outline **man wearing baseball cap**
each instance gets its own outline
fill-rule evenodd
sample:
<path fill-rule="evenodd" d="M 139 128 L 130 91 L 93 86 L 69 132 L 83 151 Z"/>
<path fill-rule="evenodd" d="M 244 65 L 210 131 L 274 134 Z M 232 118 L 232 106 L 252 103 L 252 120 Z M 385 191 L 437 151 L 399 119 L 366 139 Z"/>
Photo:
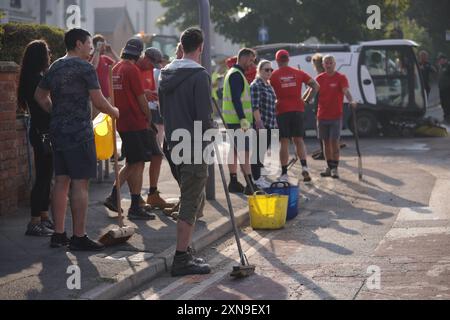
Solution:
<path fill-rule="evenodd" d="M 277 97 L 277 106 L 276 106 L 278 126 L 280 131 L 281 146 L 280 153 L 280 159 L 282 167 L 282 174 L 279 181 L 288 181 L 289 144 L 292 139 L 296 147 L 297 156 L 301 160 L 302 170 L 302 175 L 305 182 L 310 182 L 311 180 L 307 164 L 307 158 L 306 147 L 303 139 L 305 130 L 304 127 L 304 116 L 305 104 L 302 98 L 302 84 L 309 85 L 312 89 L 311 99 L 319 90 L 319 86 L 316 81 L 304 72 L 295 68 L 289 67 L 289 52 L 285 50 L 281 50 L 276 53 L 276 59 L 279 69 L 274 72 L 270 80 Z"/>
<path fill-rule="evenodd" d="M 159 134 L 163 136 L 164 129 L 163 122 L 159 109 L 159 99 L 156 88 L 156 82 L 154 78 L 154 69 L 159 68 L 163 58 L 162 52 L 158 49 L 152 47 L 145 50 L 144 55 L 137 61 L 136 65 L 140 69 L 141 79 L 146 97 L 149 102 L 148 107 L 151 113 L 151 118 L 152 122 L 148 125 L 156 127 L 157 135 L 151 135 L 156 141 L 152 141 L 152 145 L 157 145 L 162 148 L 162 144 L 158 138 Z M 154 208 L 163 209 L 171 208 L 173 206 L 162 199 L 158 190 L 158 184 L 163 157 L 162 155 L 152 156 L 149 172 L 150 187 L 148 193 L 147 204 Z"/>
<path fill-rule="evenodd" d="M 123 115 L 123 118 L 117 122 L 117 129 L 122 140 L 122 152 L 126 159 L 126 166 L 120 171 L 120 180 L 121 186 L 125 181 L 129 184 L 132 202 L 128 214 L 129 220 L 155 220 L 155 216 L 147 212 L 145 208 L 141 206 L 141 192 L 143 181 L 143 174 L 145 163 L 150 161 L 156 157 L 162 157 L 162 153 L 156 142 L 155 133 L 150 127 L 151 119 L 151 114 L 148 107 L 148 102 L 141 79 L 140 71 L 135 63 L 140 59 L 143 49 L 143 44 L 141 40 L 137 39 L 130 39 L 122 51 L 121 60 L 113 69 L 113 84 L 115 103 Z M 117 182 L 116 182 L 109 197 L 105 201 L 104 205 L 111 210 L 117 212 L 120 208 L 116 207 L 117 191 Z"/>

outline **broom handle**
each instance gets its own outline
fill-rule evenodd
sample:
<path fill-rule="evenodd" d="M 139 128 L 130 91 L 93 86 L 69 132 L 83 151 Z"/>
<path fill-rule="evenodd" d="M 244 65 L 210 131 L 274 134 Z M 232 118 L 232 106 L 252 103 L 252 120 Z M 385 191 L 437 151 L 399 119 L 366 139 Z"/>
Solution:
<path fill-rule="evenodd" d="M 117 136 L 116 119 L 112 117 L 113 128 L 114 152 L 114 167 L 116 179 L 117 205 L 118 213 L 118 224 L 120 228 L 123 228 L 124 226 L 121 204 L 120 180 L 118 159 L 117 140 Z M 112 66 L 109 66 L 109 74 L 110 94 L 111 104 L 115 107 L 115 102 L 113 82 L 113 77 Z"/>

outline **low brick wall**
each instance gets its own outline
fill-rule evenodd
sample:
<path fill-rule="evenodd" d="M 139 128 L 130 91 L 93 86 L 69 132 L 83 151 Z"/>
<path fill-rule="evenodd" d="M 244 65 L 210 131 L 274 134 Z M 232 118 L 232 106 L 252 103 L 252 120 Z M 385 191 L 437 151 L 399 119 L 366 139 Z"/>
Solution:
<path fill-rule="evenodd" d="M 27 149 L 26 128 L 22 117 L 17 119 L 16 111 L 17 109 L 17 95 L 16 91 L 19 68 L 14 62 L 0 62 L 0 215 L 7 215 L 15 213 L 20 205 L 27 205 L 29 201 L 30 180 L 29 173 L 29 165 Z"/>

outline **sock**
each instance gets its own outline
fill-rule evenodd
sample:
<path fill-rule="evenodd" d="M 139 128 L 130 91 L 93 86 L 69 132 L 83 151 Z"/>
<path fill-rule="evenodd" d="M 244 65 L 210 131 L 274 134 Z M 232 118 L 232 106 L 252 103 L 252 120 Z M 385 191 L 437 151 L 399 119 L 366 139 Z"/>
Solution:
<path fill-rule="evenodd" d="M 288 166 L 282 166 L 282 175 L 287 175 L 288 173 Z"/>
<path fill-rule="evenodd" d="M 150 187 L 149 190 L 149 195 L 151 195 L 155 194 L 158 189 L 156 186 L 156 188 L 154 187 Z"/>
<path fill-rule="evenodd" d="M 237 178 L 237 174 L 230 173 L 231 181 L 232 183 L 236 183 L 238 182 Z"/>
<path fill-rule="evenodd" d="M 185 253 L 187 252 L 178 251 L 176 251 L 175 256 L 179 256 L 187 254 Z"/>
<path fill-rule="evenodd" d="M 332 161 L 328 160 L 327 162 L 329 170 L 330 169 L 334 168 L 333 167 L 333 165 Z"/>
<path fill-rule="evenodd" d="M 308 169 L 307 162 L 307 160 L 301 160 L 301 164 L 303 169 Z"/>
<path fill-rule="evenodd" d="M 112 200 L 113 199 L 117 199 L 117 190 L 116 186 L 113 186 L 111 193 Z"/>
<path fill-rule="evenodd" d="M 131 208 L 135 208 L 133 209 L 139 208 L 139 204 L 141 196 L 139 195 L 141 194 L 135 195 L 131 194 L 131 200 L 132 200 L 131 204 Z"/>
<path fill-rule="evenodd" d="M 334 161 L 335 163 L 335 167 L 338 168 L 339 166 L 339 161 Z"/>

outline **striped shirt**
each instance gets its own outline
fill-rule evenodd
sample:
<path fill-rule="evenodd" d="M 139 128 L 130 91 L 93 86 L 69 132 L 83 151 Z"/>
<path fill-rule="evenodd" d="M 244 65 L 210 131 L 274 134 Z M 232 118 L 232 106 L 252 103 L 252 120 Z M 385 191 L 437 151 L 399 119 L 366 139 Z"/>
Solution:
<path fill-rule="evenodd" d="M 264 82 L 261 78 L 256 78 L 252 83 L 250 87 L 251 95 L 251 99 L 253 111 L 259 110 L 261 115 L 262 120 L 266 129 L 276 129 L 278 128 L 276 116 L 276 96 L 274 91 L 271 85 Z"/>

